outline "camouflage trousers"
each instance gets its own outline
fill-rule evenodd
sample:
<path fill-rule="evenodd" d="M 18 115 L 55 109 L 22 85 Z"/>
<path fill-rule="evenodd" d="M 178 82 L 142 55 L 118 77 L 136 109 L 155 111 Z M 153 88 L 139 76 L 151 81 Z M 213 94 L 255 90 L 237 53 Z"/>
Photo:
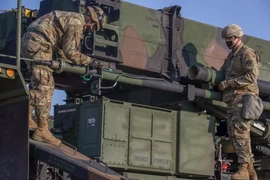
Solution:
<path fill-rule="evenodd" d="M 32 62 L 26 62 L 31 80 L 29 87 L 30 96 L 29 105 L 35 108 L 35 112 L 37 119 L 38 124 L 44 120 L 48 120 L 49 116 L 50 116 L 50 112 L 52 97 L 54 90 L 55 86 L 54 79 L 52 74 L 52 70 L 47 67 L 32 65 Z M 21 46 L 21 53 L 23 57 L 27 58 L 43 60 L 52 60 L 52 49 L 48 43 L 41 37 L 37 34 L 33 33 L 25 33 L 22 39 Z"/>
<path fill-rule="evenodd" d="M 254 161 L 254 156 L 252 152 L 251 146 L 250 131 L 251 125 L 251 121 L 246 120 L 241 117 L 241 113 L 242 103 L 243 96 L 238 96 L 233 100 L 229 101 L 227 105 L 228 108 L 227 113 L 227 128 L 228 134 L 230 138 L 236 153 L 238 157 L 238 163 L 242 163 L 247 162 L 253 163 Z"/>

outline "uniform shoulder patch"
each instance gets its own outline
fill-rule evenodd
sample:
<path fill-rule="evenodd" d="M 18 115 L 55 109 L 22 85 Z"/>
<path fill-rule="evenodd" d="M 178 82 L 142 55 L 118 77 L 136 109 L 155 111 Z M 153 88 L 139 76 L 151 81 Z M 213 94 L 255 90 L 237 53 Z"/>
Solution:
<path fill-rule="evenodd" d="M 252 61 L 249 59 L 246 61 L 246 66 L 248 67 L 252 67 L 253 65 Z"/>

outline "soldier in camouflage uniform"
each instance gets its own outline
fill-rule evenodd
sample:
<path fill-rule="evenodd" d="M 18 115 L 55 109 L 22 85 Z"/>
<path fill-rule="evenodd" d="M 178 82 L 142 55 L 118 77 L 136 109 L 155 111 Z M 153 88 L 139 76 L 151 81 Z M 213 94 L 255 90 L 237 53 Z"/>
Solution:
<path fill-rule="evenodd" d="M 257 53 L 252 49 L 243 44 L 242 40 L 243 32 L 240 26 L 232 24 L 225 27 L 222 32 L 222 38 L 224 38 L 229 49 L 232 49 L 225 61 L 223 66 L 225 73 L 225 80 L 219 84 L 219 88 L 223 93 L 223 101 L 227 103 L 228 110 L 227 111 L 227 122 L 228 134 L 231 140 L 235 150 L 238 157 L 238 161 L 241 165 L 239 169 L 236 173 L 232 175 L 232 179 L 240 179 L 242 180 L 247 179 L 258 180 L 257 175 L 254 169 L 253 164 L 254 163 L 253 154 L 251 148 L 250 129 L 251 125 L 251 121 L 243 119 L 241 115 L 241 112 L 243 96 L 248 93 L 258 95 L 259 91 L 257 83 L 257 80 L 259 72 L 259 57 Z"/>
<path fill-rule="evenodd" d="M 87 30 L 94 31 L 98 31 L 103 27 L 107 20 L 107 17 L 100 7 L 92 6 L 86 8 L 85 14 L 81 14 L 73 12 L 53 11 L 41 17 L 30 24 L 22 39 L 21 50 L 22 48 L 22 56 L 28 58 L 40 60 L 52 60 L 53 52 L 56 52 L 60 58 L 64 58 L 64 60 L 77 64 L 81 64 L 86 66 L 90 66 L 94 68 L 99 68 L 102 64 L 92 59 L 79 51 L 80 40 L 83 34 Z M 53 70 L 46 66 L 40 65 L 35 65 L 30 62 L 26 62 L 28 67 L 31 78 L 31 82 L 29 86 L 30 93 L 29 114 L 29 128 L 36 128 L 36 129 L 32 137 L 33 139 L 51 144 L 58 147 L 60 146 L 61 141 L 52 135 L 49 130 L 47 121 L 50 115 L 51 101 L 55 86 L 53 75 Z M 37 117 L 37 125 L 32 118 L 32 113 L 34 109 Z"/>

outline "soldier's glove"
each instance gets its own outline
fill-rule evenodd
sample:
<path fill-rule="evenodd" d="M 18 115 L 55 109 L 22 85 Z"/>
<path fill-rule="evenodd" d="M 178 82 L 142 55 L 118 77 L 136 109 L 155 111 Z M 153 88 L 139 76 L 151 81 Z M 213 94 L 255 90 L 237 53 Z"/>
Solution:
<path fill-rule="evenodd" d="M 93 59 L 91 63 L 90 62 L 89 67 L 93 68 L 94 69 L 98 69 L 102 68 L 102 63 L 98 61 Z"/>
<path fill-rule="evenodd" d="M 221 82 L 220 83 L 218 88 L 220 88 L 218 89 L 222 91 L 228 88 L 230 85 L 228 80 L 225 80 Z"/>

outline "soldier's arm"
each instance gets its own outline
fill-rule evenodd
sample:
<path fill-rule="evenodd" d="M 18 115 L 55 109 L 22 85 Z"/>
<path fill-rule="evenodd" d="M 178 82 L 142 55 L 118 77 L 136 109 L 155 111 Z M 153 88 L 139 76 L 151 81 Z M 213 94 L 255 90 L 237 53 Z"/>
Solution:
<path fill-rule="evenodd" d="M 57 53 L 58 58 L 64 58 L 65 60 L 66 56 L 64 54 L 63 50 L 61 49 L 59 49 L 58 48 Z"/>
<path fill-rule="evenodd" d="M 248 52 L 244 57 L 242 64 L 242 66 L 244 70 L 244 74 L 240 76 L 229 80 L 229 83 L 231 87 L 242 87 L 246 86 L 250 84 L 256 83 L 258 74 L 257 71 L 258 71 L 257 62 L 257 58 L 254 52 Z"/>
<path fill-rule="evenodd" d="M 62 49 L 58 49 L 56 54 L 58 59 L 59 58 L 60 58 L 66 61 L 66 62 L 73 63 L 71 60 L 66 57 Z M 76 64 L 77 64 L 77 63 L 76 62 Z"/>
<path fill-rule="evenodd" d="M 83 30 L 83 26 L 81 22 L 77 19 L 74 19 L 71 24 L 68 24 L 65 29 L 65 33 L 63 36 L 63 46 L 62 44 L 64 54 L 67 58 L 76 64 L 81 64 L 86 66 L 93 61 L 92 60 L 89 56 L 88 56 L 84 54 L 79 51 L 80 40 L 82 36 Z"/>

